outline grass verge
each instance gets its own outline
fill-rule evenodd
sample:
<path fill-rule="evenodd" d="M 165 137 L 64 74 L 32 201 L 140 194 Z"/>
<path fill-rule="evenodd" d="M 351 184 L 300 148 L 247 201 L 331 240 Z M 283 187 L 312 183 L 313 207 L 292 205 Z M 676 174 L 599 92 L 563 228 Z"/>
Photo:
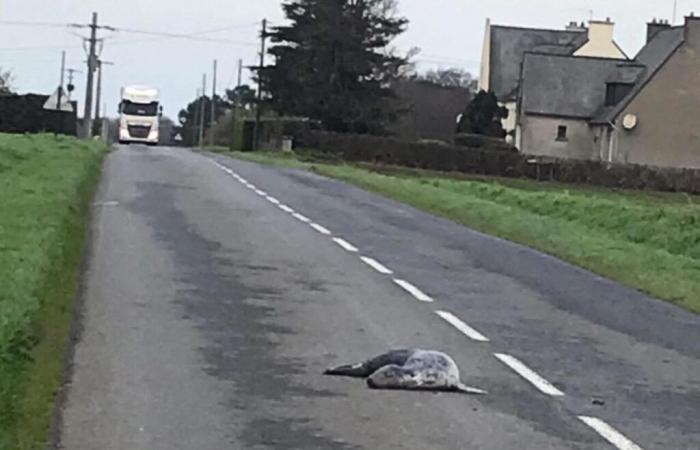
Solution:
<path fill-rule="evenodd" d="M 70 333 L 77 290 L 81 254 L 85 239 L 86 215 L 99 178 L 101 161 L 106 149 L 102 143 L 81 141 L 73 138 L 49 135 L 0 135 L 0 423 L 0 449 L 32 450 L 45 448 L 55 397 L 60 385 Z"/>
<path fill-rule="evenodd" d="M 367 165 L 354 165 L 313 161 L 313 157 L 274 153 L 228 153 L 237 158 L 259 163 L 310 169 L 327 176 L 342 180 L 484 232 L 532 247 L 659 298 L 672 302 L 700 314 L 700 208 L 698 198 L 687 195 L 615 190 L 594 187 L 439 173 L 400 168 L 378 168 Z"/>

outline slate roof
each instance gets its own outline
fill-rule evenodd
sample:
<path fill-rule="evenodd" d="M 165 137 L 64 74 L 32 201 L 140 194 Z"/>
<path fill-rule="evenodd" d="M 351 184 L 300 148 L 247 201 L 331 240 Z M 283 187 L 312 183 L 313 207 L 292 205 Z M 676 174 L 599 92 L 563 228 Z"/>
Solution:
<path fill-rule="evenodd" d="M 605 103 L 606 85 L 609 81 L 624 80 L 636 80 L 645 68 L 636 63 L 606 58 L 601 58 L 539 54 L 527 53 L 523 64 L 522 111 L 527 114 L 541 115 L 585 119 L 590 119 L 600 112 Z"/>
<path fill-rule="evenodd" d="M 604 123 L 613 122 L 617 117 L 629 104 L 655 75 L 668 59 L 684 42 L 684 26 L 674 27 L 658 32 L 650 42 L 644 47 L 643 47 L 635 58 L 635 61 L 647 67 L 630 93 L 626 96 L 624 100 L 614 107 L 603 110 L 594 118 L 594 123 Z"/>
<path fill-rule="evenodd" d="M 490 72 L 490 89 L 502 100 L 516 99 L 522 62 L 526 52 L 571 55 L 587 41 L 588 36 L 587 31 L 548 30 L 540 29 L 511 27 L 494 25 L 491 29 Z"/>

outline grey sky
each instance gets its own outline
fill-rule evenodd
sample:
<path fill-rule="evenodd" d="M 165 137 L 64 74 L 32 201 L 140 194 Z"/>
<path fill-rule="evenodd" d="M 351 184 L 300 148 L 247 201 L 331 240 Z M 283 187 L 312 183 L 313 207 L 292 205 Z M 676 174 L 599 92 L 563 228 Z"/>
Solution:
<path fill-rule="evenodd" d="M 210 37 L 238 41 L 234 44 L 164 39 L 126 33 L 102 33 L 107 36 L 102 56 L 117 65 L 105 69 L 105 101 L 110 115 L 114 115 L 120 88 L 123 84 L 145 83 L 161 88 L 166 114 L 173 117 L 194 96 L 204 71 L 211 72 L 212 59 L 219 59 L 219 85 L 222 89 L 235 84 L 236 61 L 241 57 L 246 65 L 255 64 L 257 24 L 264 16 L 278 25 L 283 19 L 279 0 L 0 0 L 0 20 L 88 23 L 92 11 L 99 11 L 101 23 L 117 27 L 177 33 L 188 33 L 237 26 L 241 27 L 205 35 Z M 655 17 L 671 19 L 674 0 L 487 0 L 398 0 L 401 13 L 411 21 L 408 32 L 395 43 L 402 49 L 418 47 L 423 51 L 417 58 L 420 68 L 458 66 L 478 74 L 485 20 L 488 16 L 496 23 L 527 26 L 560 28 L 571 20 L 587 20 L 591 14 L 598 19 L 609 17 L 616 22 L 616 39 L 629 55 L 634 55 L 644 41 L 645 23 Z M 84 30 L 11 26 L 1 24 L 0 66 L 15 73 L 19 91 L 47 93 L 58 85 L 60 49 L 67 49 L 69 66 L 83 70 L 76 83 L 78 100 L 84 96 L 84 55 L 79 38 L 72 33 L 84 33 Z M 678 0 L 678 21 L 691 10 L 700 11 L 700 0 Z"/>

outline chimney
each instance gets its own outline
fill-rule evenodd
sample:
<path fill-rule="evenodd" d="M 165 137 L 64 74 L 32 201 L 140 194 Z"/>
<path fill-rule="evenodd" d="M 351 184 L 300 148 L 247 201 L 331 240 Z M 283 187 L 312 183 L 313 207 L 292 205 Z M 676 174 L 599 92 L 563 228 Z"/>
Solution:
<path fill-rule="evenodd" d="M 664 20 L 657 20 L 655 17 L 651 22 L 647 24 L 647 44 L 660 32 L 666 29 L 672 28 L 669 22 Z"/>
<path fill-rule="evenodd" d="M 581 23 L 580 25 L 575 21 L 571 21 L 566 27 L 566 31 L 582 32 L 586 31 L 586 29 L 585 24 Z"/>
<path fill-rule="evenodd" d="M 609 18 L 604 21 L 590 21 L 588 29 L 588 39 L 590 43 L 597 47 L 600 46 L 604 46 L 613 45 L 614 28 L 614 24 Z"/>

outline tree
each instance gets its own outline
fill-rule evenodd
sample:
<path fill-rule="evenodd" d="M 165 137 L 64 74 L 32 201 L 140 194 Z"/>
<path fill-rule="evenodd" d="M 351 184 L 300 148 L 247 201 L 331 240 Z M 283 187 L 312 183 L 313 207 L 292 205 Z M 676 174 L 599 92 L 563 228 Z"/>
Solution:
<path fill-rule="evenodd" d="M 456 87 L 465 88 L 472 92 L 477 92 L 478 81 L 470 72 L 457 68 L 450 68 L 448 69 L 444 69 L 430 70 L 417 76 L 417 79 L 430 82 L 436 84 L 447 87 Z"/>
<path fill-rule="evenodd" d="M 0 95 L 9 95 L 14 93 L 12 86 L 14 80 L 14 76 L 11 71 L 0 68 Z"/>
<path fill-rule="evenodd" d="M 256 91 L 247 85 L 242 85 L 233 89 L 226 90 L 226 96 L 228 101 L 232 104 L 244 109 L 249 110 L 255 105 L 257 99 L 256 96 Z"/>
<path fill-rule="evenodd" d="M 507 118 L 508 114 L 507 108 L 500 106 L 496 96 L 493 92 L 487 92 L 483 91 L 478 92 L 467 107 L 458 125 L 458 132 L 466 133 L 470 133 L 494 137 L 503 138 L 506 134 L 502 126 L 502 119 Z"/>
<path fill-rule="evenodd" d="M 216 98 L 216 115 L 212 122 L 212 109 L 211 98 L 207 96 L 199 97 L 192 102 L 184 109 L 179 112 L 178 117 L 181 127 L 181 133 L 183 140 L 183 144 L 187 146 L 194 146 L 198 144 L 200 122 L 200 118 L 202 103 L 204 103 L 204 127 L 205 131 L 211 127 L 213 121 L 217 121 L 220 117 L 224 116 L 226 112 L 231 106 L 226 100 L 217 95 Z"/>
<path fill-rule="evenodd" d="M 282 5 L 290 24 L 274 28 L 271 34 L 273 45 L 269 53 L 276 58 L 276 63 L 259 74 L 266 92 L 267 103 L 280 114 L 303 116 L 320 121 L 325 129 L 338 132 L 383 133 L 385 123 L 396 119 L 391 100 L 394 96 L 390 84 L 401 75 L 401 69 L 408 61 L 390 48 L 391 42 L 406 29 L 407 20 L 396 16 L 396 0 L 286 0 Z"/>

